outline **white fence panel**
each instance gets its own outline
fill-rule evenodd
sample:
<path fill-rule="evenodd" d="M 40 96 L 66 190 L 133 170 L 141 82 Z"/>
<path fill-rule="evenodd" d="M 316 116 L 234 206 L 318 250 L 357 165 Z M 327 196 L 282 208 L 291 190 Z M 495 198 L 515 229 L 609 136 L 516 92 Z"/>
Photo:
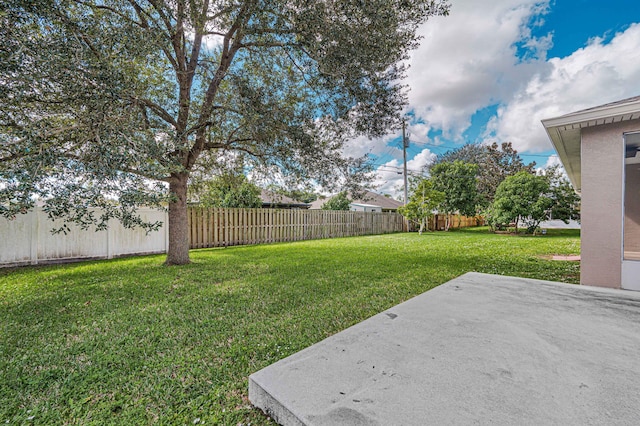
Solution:
<path fill-rule="evenodd" d="M 140 228 L 126 229 L 117 220 L 111 221 L 108 230 L 98 231 L 93 228 L 84 230 L 72 224 L 68 224 L 70 231 L 66 233 L 52 234 L 51 230 L 61 225 L 62 221 L 50 221 L 40 207 L 17 217 L 11 221 L 0 217 L 0 266 L 7 266 L 76 259 L 105 258 L 130 254 L 157 253 L 166 252 L 168 241 L 166 228 L 167 212 L 150 209 L 140 209 L 138 212 L 144 220 L 164 222 L 160 230 L 147 234 Z"/>
<path fill-rule="evenodd" d="M 147 234 L 141 228 L 131 229 L 124 228 L 119 221 L 111 221 L 110 228 L 109 249 L 110 253 L 109 257 L 132 254 L 159 253 L 165 253 L 168 247 L 168 213 L 163 211 L 148 209 L 139 209 L 138 212 L 144 221 L 153 222 L 159 221 L 163 223 L 162 227 L 157 231 L 153 231 Z"/>
<path fill-rule="evenodd" d="M 65 223 L 61 220 L 50 221 L 47 217 L 46 213 L 40 209 L 36 209 L 28 214 L 32 216 L 31 220 L 35 220 L 37 228 L 37 257 L 30 260 L 34 263 L 56 259 L 56 260 L 107 257 L 107 231 L 98 231 L 97 233 L 93 227 L 84 230 L 70 223 L 68 226 L 70 230 L 66 233 L 60 233 L 52 234 L 52 229 L 61 227 Z"/>
<path fill-rule="evenodd" d="M 14 220 L 10 221 L 0 217 L 0 264 L 27 263 L 31 263 L 32 253 L 32 240 L 38 238 L 33 233 L 32 219 L 33 211 L 25 215 L 19 215 Z M 35 251 L 32 257 L 36 257 L 37 253 Z"/>

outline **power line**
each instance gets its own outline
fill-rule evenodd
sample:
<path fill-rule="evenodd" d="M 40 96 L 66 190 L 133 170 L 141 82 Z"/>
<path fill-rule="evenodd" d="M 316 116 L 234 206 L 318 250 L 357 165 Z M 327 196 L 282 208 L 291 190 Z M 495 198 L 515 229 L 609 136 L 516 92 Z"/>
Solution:
<path fill-rule="evenodd" d="M 461 148 L 466 145 L 453 146 L 442 144 L 423 143 L 419 142 L 414 142 L 412 146 L 413 148 L 418 149 L 422 146 L 430 147 L 440 149 L 452 150 L 456 150 Z M 542 154 L 527 154 L 519 152 L 518 151 L 518 155 L 521 156 L 533 157 L 548 158 L 549 156 L 558 155 L 554 153 L 546 155 Z M 398 148 L 389 144 L 388 147 L 393 148 Z M 388 151 L 386 155 L 391 155 Z M 400 139 L 400 143 L 402 142 Z"/>

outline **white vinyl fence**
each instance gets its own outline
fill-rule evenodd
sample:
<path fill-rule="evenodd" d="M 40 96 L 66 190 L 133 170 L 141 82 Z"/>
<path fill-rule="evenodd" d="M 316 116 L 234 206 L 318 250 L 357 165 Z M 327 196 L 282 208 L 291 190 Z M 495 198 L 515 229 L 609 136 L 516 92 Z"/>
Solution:
<path fill-rule="evenodd" d="M 108 258 L 136 254 L 165 253 L 168 245 L 167 212 L 151 209 L 139 209 L 138 212 L 145 221 L 160 221 L 164 223 L 160 230 L 147 234 L 141 228 L 126 229 L 116 220 L 111 221 L 108 230 L 97 231 L 93 228 L 83 230 L 69 223 L 70 232 L 65 233 L 52 234 L 51 230 L 63 223 L 50 221 L 40 207 L 25 214 L 18 215 L 12 221 L 0 217 L 0 267 L 79 259 Z"/>

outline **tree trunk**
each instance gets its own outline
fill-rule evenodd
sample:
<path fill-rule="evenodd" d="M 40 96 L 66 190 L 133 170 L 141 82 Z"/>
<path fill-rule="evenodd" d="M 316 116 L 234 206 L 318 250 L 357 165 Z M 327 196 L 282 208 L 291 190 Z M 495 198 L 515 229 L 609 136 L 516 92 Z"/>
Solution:
<path fill-rule="evenodd" d="M 169 188 L 173 198 L 169 204 L 169 217 L 168 221 L 169 231 L 169 244 L 166 262 L 167 265 L 182 265 L 190 263 L 189 252 L 189 233 L 187 213 L 187 187 L 188 173 L 180 173 L 172 176 Z"/>

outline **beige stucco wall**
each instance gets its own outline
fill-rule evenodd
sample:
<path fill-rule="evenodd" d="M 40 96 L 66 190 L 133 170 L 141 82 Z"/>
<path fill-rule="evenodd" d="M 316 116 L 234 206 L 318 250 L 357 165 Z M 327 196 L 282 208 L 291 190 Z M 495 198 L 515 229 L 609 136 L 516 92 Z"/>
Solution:
<path fill-rule="evenodd" d="M 624 142 L 623 133 L 640 130 L 640 119 L 582 129 L 581 154 L 581 178 L 582 184 L 581 219 L 581 284 L 617 288 L 621 287 L 622 252 L 623 188 L 622 181 L 623 175 Z"/>

